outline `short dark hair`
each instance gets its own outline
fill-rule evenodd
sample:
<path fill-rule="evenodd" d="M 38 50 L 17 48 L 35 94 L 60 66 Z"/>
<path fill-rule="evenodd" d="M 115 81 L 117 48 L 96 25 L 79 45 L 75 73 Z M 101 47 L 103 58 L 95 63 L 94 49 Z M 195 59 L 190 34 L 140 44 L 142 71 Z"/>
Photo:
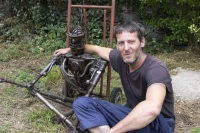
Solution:
<path fill-rule="evenodd" d="M 136 21 L 130 21 L 132 22 L 127 22 L 121 23 L 116 26 L 114 31 L 114 35 L 115 39 L 117 39 L 116 36 L 118 34 L 120 34 L 125 31 L 132 33 L 137 32 L 137 35 L 140 41 L 140 43 L 145 35 L 145 30 L 144 26 L 140 23 L 134 22 Z"/>

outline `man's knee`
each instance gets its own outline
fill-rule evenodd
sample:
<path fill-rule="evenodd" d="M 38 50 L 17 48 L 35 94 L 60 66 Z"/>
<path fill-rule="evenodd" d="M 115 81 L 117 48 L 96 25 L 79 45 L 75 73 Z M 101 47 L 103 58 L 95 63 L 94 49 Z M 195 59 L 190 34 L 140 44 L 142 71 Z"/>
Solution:
<path fill-rule="evenodd" d="M 72 106 L 74 110 L 75 109 L 80 108 L 80 107 L 82 108 L 85 107 L 86 109 L 89 101 L 89 98 L 87 97 L 80 97 L 74 101 Z"/>

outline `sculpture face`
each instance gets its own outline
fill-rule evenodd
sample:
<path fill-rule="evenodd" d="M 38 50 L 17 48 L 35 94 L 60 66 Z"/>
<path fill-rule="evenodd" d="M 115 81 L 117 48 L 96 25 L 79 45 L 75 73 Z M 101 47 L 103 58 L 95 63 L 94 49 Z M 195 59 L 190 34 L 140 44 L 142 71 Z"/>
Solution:
<path fill-rule="evenodd" d="M 72 55 L 73 55 L 75 56 L 84 54 L 84 42 L 83 42 L 85 35 L 85 33 L 82 27 L 78 26 L 73 28 L 72 28 L 69 33 L 69 43 L 71 50 Z"/>

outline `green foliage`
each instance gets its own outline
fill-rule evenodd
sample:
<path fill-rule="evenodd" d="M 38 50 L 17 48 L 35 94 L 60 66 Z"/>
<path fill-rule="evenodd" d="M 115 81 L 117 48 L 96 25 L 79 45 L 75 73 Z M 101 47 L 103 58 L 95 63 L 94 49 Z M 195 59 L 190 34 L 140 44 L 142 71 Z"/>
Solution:
<path fill-rule="evenodd" d="M 41 28 L 37 30 L 37 35 L 28 41 L 28 45 L 29 43 L 32 47 L 33 46 L 31 50 L 33 53 L 38 54 L 41 52 L 50 52 L 54 51 L 54 50 L 65 46 L 65 42 L 66 38 L 65 39 L 66 28 L 65 23 L 60 23 L 55 25 L 51 24 L 47 24 L 46 26 L 42 27 Z"/>
<path fill-rule="evenodd" d="M 54 66 L 50 72 L 47 74 L 49 75 L 41 79 L 38 85 L 39 88 L 44 91 L 48 91 L 54 89 L 55 92 L 55 88 L 52 88 L 52 86 L 55 86 L 60 83 L 59 81 L 62 77 L 60 72 L 60 68 L 58 66 Z"/>
<path fill-rule="evenodd" d="M 191 133 L 200 133 L 200 129 L 193 128 L 192 130 L 191 128 Z"/>
<path fill-rule="evenodd" d="M 103 12 L 99 10 L 100 11 L 96 10 L 98 11 L 93 10 L 89 10 L 91 11 L 88 11 L 88 20 L 92 20 L 93 21 L 89 21 L 88 24 L 89 38 L 88 38 L 91 44 L 93 43 L 96 44 L 102 44 L 103 38 L 103 22 L 101 18 L 103 18 Z M 96 17 L 97 13 L 99 17 Z"/>
<path fill-rule="evenodd" d="M 193 24 L 188 27 L 190 31 L 190 33 L 194 36 L 194 40 L 198 43 L 200 43 L 200 27 L 198 27 L 194 24 Z M 199 19 L 200 21 L 200 17 L 198 17 Z"/>
<path fill-rule="evenodd" d="M 166 53 L 170 51 L 170 46 L 166 44 L 164 44 L 160 42 L 159 42 L 154 38 L 148 38 L 150 39 L 146 40 L 146 44 L 144 48 L 144 51 L 148 53 L 155 54 L 160 52 L 161 54 L 161 52 L 164 53 L 162 52 Z"/>
<path fill-rule="evenodd" d="M 35 54 L 41 54 L 41 52 L 51 52 L 58 48 L 65 47 L 67 23 L 66 25 L 66 17 L 62 16 L 61 9 L 54 3 L 60 3 L 50 0 L 38 0 L 34 1 L 32 0 L 28 1 L 20 0 L 22 1 L 11 0 L 7 0 L 4 2 L 5 8 L 6 6 L 5 12 L 9 17 L 6 21 L 8 26 L 4 26 L 4 33 L 3 40 L 8 42 L 13 41 L 19 41 L 23 40 L 27 44 L 32 46 L 31 51 Z M 87 9 L 87 21 L 88 19 L 87 30 L 88 30 L 90 43 L 97 44 L 102 44 L 103 32 L 103 10 Z M 83 11 L 80 9 L 72 9 L 72 21 L 71 26 L 83 25 Z M 112 1 L 103 0 L 105 1 L 99 0 L 92 1 L 87 0 L 83 1 L 72 1 L 76 4 L 105 5 L 110 5 Z M 108 20 L 107 29 L 107 38 L 109 34 L 109 22 Z M 111 13 L 107 12 L 108 18 Z M 61 4 L 64 1 L 60 1 Z"/>
<path fill-rule="evenodd" d="M 33 80 L 34 76 L 29 73 L 28 73 L 24 71 L 20 70 L 17 72 L 18 74 L 15 79 L 17 82 L 29 82 Z"/>
<path fill-rule="evenodd" d="M 5 62 L 7 62 L 12 59 L 16 59 L 22 56 L 23 56 L 23 54 L 18 48 L 16 45 L 12 44 L 13 45 L 9 45 L 3 46 L 1 48 L 0 57 L 0 61 Z"/>
<path fill-rule="evenodd" d="M 0 133 L 4 133 L 9 131 L 9 129 L 3 126 L 0 126 Z"/>
<path fill-rule="evenodd" d="M 192 45 L 196 44 L 199 40 L 199 27 L 200 29 L 199 20 L 199 10 L 200 6 L 198 3 L 200 2 L 197 0 L 180 0 L 176 1 L 170 0 L 154 0 L 150 1 L 144 0 L 140 0 L 141 2 L 140 8 L 141 14 L 147 25 L 151 26 L 164 32 L 163 45 L 165 44 L 178 45 L 188 45 L 188 44 Z M 189 38 L 190 33 L 195 35 L 195 40 L 190 40 L 194 38 Z M 194 31 L 194 30 L 191 30 L 191 26 L 195 26 L 195 32 L 196 33 L 191 32 Z M 190 44 L 190 42 L 194 42 L 194 44 Z"/>
<path fill-rule="evenodd" d="M 22 41 L 28 45 L 31 45 L 32 47 L 31 51 L 37 54 L 41 53 L 41 48 L 43 49 L 50 52 L 61 47 L 64 47 L 64 45 L 66 38 L 66 21 L 65 17 L 58 13 L 59 11 L 57 13 L 57 8 L 52 3 L 50 0 L 40 0 L 32 1 L 34 0 L 27 1 L 23 0 L 19 1 L 13 0 L 5 0 L 4 3 L 5 8 L 4 11 L 8 18 L 4 20 L 6 24 L 3 28 L 3 33 L 4 33 L 0 40 L 7 42 L 15 41 L 19 42 L 23 42 Z M 40 48 L 38 51 L 38 47 Z"/>
<path fill-rule="evenodd" d="M 3 96 L 4 95 L 8 97 L 13 97 L 15 90 L 15 88 L 13 87 L 9 87 L 8 89 L 4 90 Z"/>
<path fill-rule="evenodd" d="M 200 26 L 199 19 L 200 21 L 199 12 L 200 6 L 198 0 L 180 0 L 176 1 L 172 0 L 153 0 L 149 1 L 145 0 L 138 0 L 134 1 L 130 0 L 118 0 L 116 3 L 116 23 L 123 21 L 123 19 L 120 13 L 123 12 L 123 7 L 131 7 L 132 9 L 128 9 L 128 12 L 138 12 L 144 24 L 152 29 L 147 33 L 147 42 L 151 44 L 148 45 L 153 47 L 146 48 L 148 52 L 169 51 L 173 46 L 178 45 L 183 45 L 200 46 Z M 40 54 L 45 51 L 46 52 L 51 52 L 58 48 L 65 47 L 67 23 L 66 20 L 66 16 L 63 15 L 62 11 L 67 9 L 67 1 L 61 0 L 62 1 L 48 0 L 32 0 L 28 1 L 22 0 L 19 1 L 15 0 L 4 0 L 4 7 L 5 5 L 4 12 L 9 17 L 5 19 L 5 26 L 3 26 L 3 35 L 0 40 L 9 42 L 16 41 L 25 41 L 26 45 L 31 45 L 31 51 L 35 54 Z M 99 10 L 87 9 L 87 27 L 89 38 L 89 43 L 96 44 L 102 44 L 103 33 L 103 10 Z M 72 10 L 72 19 L 71 26 L 83 25 L 83 10 L 76 8 Z M 72 3 L 74 4 L 97 5 L 111 5 L 112 1 L 102 0 L 93 0 L 95 1 L 87 0 L 82 1 L 78 0 L 73 0 Z M 149 34 L 155 30 L 159 30 L 163 35 L 162 40 L 154 40 L 156 39 Z M 107 39 L 109 35 L 109 28 L 110 10 L 107 13 Z M 57 5 L 65 6 L 61 8 Z"/>

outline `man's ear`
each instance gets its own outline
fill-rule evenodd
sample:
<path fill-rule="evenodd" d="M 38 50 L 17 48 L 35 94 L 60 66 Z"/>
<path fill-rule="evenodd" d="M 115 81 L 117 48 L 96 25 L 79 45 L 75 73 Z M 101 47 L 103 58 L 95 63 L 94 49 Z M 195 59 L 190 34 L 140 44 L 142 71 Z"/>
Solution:
<path fill-rule="evenodd" d="M 145 45 L 145 38 L 143 37 L 141 41 L 141 47 L 144 47 Z"/>

